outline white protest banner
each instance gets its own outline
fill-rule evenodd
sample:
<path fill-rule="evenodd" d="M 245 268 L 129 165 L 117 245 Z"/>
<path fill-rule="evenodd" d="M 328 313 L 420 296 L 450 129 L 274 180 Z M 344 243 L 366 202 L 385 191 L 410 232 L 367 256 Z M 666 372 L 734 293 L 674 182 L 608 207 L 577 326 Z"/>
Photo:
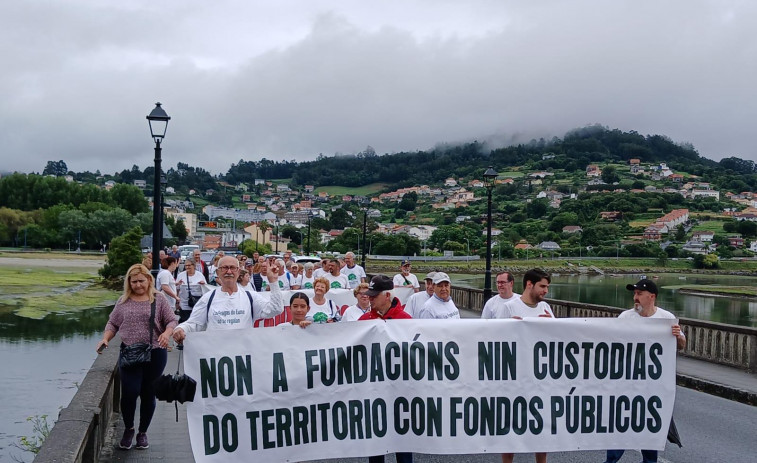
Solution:
<path fill-rule="evenodd" d="M 287 323 L 264 329 L 188 333 L 185 348 L 185 372 L 198 381 L 194 402 L 188 403 L 187 415 L 194 456 L 197 462 L 293 461 L 374 455 L 400 451 L 440 454 L 589 450 L 616 448 L 663 449 L 675 399 L 675 339 L 671 334 L 672 319 L 624 320 L 599 318 L 595 319 L 410 320 L 370 321 L 312 325 L 304 329 Z"/>

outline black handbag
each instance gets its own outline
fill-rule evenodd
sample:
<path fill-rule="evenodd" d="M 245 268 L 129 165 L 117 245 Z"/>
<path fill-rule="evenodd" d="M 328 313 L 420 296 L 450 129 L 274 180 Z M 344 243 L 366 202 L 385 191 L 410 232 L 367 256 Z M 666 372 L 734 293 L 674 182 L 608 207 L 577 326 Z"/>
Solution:
<path fill-rule="evenodd" d="M 127 368 L 136 366 L 140 366 L 151 361 L 151 355 L 155 313 L 156 309 L 156 303 L 154 299 L 151 305 L 151 311 L 149 327 L 150 333 L 150 342 L 148 343 L 140 342 L 129 345 L 121 344 L 119 359 L 119 367 L 123 368 Z"/>
<path fill-rule="evenodd" d="M 188 291 L 187 303 L 190 308 L 194 307 L 196 303 L 200 298 L 199 296 L 196 296 L 191 293 L 191 288 L 189 284 L 189 281 L 187 281 L 187 293 Z M 189 280 L 189 276 L 187 276 L 187 280 Z"/>

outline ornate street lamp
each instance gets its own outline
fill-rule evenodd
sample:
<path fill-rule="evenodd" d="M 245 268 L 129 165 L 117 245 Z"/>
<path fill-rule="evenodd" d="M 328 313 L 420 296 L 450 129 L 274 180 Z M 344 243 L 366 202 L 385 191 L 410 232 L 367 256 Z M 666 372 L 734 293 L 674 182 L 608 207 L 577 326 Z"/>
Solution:
<path fill-rule="evenodd" d="M 167 129 L 168 121 L 171 119 L 162 107 L 159 101 L 155 107 L 147 117 L 150 129 L 151 135 L 155 142 L 154 176 L 153 195 L 153 255 L 151 272 L 156 281 L 159 270 L 159 259 L 162 234 L 162 214 L 161 173 L 161 144 Z"/>
<path fill-rule="evenodd" d="M 492 296 L 491 281 L 491 253 L 492 239 L 491 232 L 492 210 L 492 191 L 495 179 L 497 178 L 498 174 L 490 165 L 483 175 L 484 179 L 483 181 L 487 191 L 487 234 L 486 263 L 484 289 L 484 301 L 487 301 Z"/>

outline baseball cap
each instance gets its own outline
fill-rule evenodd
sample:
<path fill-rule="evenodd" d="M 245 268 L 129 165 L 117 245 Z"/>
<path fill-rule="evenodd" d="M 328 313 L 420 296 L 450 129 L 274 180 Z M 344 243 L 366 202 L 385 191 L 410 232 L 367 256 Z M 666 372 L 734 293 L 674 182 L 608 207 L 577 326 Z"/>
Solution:
<path fill-rule="evenodd" d="M 658 295 L 658 289 L 656 285 L 653 281 L 646 279 L 641 279 L 638 283 L 634 284 L 628 284 L 626 287 L 627 290 L 632 291 L 636 290 L 647 291 L 653 294 Z"/>
<path fill-rule="evenodd" d="M 427 280 L 433 280 L 434 276 L 437 272 L 430 272 L 428 273 L 427 273 L 424 279 Z"/>
<path fill-rule="evenodd" d="M 446 273 L 442 272 L 436 272 L 433 277 L 433 282 L 434 284 L 438 284 L 445 281 L 451 283 L 451 281 L 449 277 Z"/>
<path fill-rule="evenodd" d="M 391 291 L 394 287 L 393 280 L 387 276 L 379 274 L 373 277 L 370 282 L 368 289 L 365 293 L 369 296 L 375 296 L 385 291 Z"/>
<path fill-rule="evenodd" d="M 410 265 L 411 263 L 412 262 L 408 259 L 404 259 L 403 261 L 402 259 L 401 266 Z"/>
<path fill-rule="evenodd" d="M 244 266 L 251 267 L 253 266 L 255 262 L 254 263 L 251 259 L 247 259 Z"/>

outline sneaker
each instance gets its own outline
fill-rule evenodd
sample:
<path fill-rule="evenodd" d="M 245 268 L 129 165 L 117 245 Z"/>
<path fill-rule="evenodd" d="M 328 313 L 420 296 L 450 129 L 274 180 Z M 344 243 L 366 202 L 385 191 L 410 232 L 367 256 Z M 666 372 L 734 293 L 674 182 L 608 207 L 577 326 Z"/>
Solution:
<path fill-rule="evenodd" d="M 132 427 L 132 429 L 126 429 L 121 440 L 119 444 L 119 448 L 126 450 L 131 449 L 132 445 L 132 441 L 134 437 L 135 431 Z"/>
<path fill-rule="evenodd" d="M 149 445 L 146 433 L 138 433 L 136 436 L 136 449 L 145 449 L 149 448 Z"/>

